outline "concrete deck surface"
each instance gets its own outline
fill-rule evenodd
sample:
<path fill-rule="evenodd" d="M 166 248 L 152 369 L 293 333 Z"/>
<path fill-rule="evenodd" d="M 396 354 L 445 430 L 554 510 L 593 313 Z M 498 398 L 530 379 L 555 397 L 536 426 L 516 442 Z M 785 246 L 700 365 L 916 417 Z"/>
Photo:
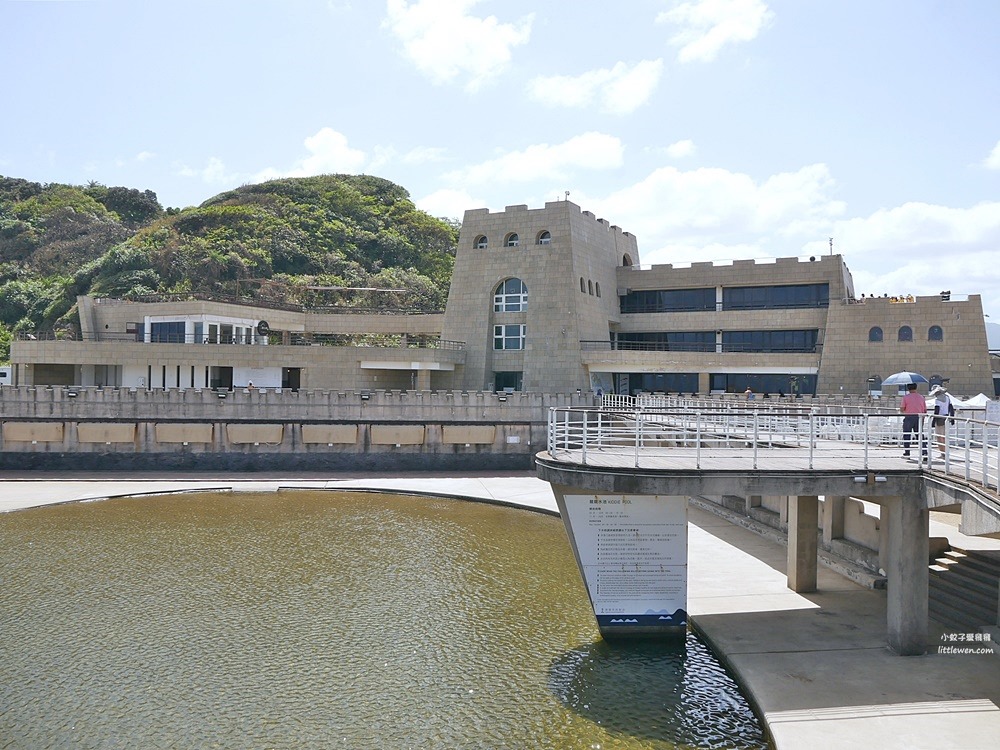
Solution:
<path fill-rule="evenodd" d="M 989 644 L 946 641 L 947 632 L 932 622 L 927 656 L 898 657 L 886 648 L 886 592 L 863 588 L 821 566 L 817 593 L 800 595 L 785 588 L 786 547 L 693 506 L 689 514 L 689 608 L 694 625 L 729 666 L 765 720 L 777 750 L 853 748 L 989 750 L 1000 746 L 1000 656 L 994 653 L 960 654 L 938 652 L 943 646 L 984 648 Z M 468 474 L 321 475 L 82 475 L 64 478 L 43 475 L 0 473 L 0 512 L 58 503 L 127 495 L 206 490 L 273 491 L 282 488 L 353 489 L 384 490 L 491 501 L 556 513 L 556 504 L 548 484 L 525 472 L 488 476 Z M 948 535 L 954 545 L 974 549 L 997 549 L 1000 542 L 962 536 L 952 524 L 934 514 L 932 535 Z"/>

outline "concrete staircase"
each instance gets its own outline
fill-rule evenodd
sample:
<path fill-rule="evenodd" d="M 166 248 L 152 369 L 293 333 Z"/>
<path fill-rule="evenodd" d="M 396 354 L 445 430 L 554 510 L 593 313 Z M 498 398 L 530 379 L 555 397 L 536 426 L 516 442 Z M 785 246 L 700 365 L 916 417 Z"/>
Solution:
<path fill-rule="evenodd" d="M 1000 551 L 970 551 L 953 547 L 935 560 L 930 566 L 929 591 L 929 612 L 932 619 L 953 630 L 964 633 L 975 633 L 988 626 L 998 626 L 998 592 L 1000 588 Z"/>

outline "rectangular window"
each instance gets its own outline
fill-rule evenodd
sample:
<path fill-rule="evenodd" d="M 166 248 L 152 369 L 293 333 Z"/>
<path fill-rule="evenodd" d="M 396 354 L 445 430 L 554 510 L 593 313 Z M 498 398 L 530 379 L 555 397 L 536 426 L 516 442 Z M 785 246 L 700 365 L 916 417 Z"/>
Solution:
<path fill-rule="evenodd" d="M 714 331 L 692 331 L 690 332 L 641 332 L 619 333 L 617 337 L 617 349 L 622 350 L 715 352 L 716 337 Z"/>
<path fill-rule="evenodd" d="M 496 391 L 513 392 L 522 390 L 523 375 L 521 371 L 507 371 L 503 372 L 494 372 L 494 387 Z"/>
<path fill-rule="evenodd" d="M 801 308 L 829 307 L 829 283 L 777 286 L 729 287 L 723 289 L 723 310 Z"/>
<path fill-rule="evenodd" d="M 156 343 L 183 343 L 185 338 L 185 325 L 183 321 L 176 322 L 155 322 L 151 323 L 151 342 Z"/>
<path fill-rule="evenodd" d="M 631 396 L 641 392 L 650 393 L 696 393 L 698 388 L 698 373 L 630 373 L 626 375 L 627 384 L 621 392 L 626 392 Z M 621 379 L 618 388 L 622 389 Z"/>
<path fill-rule="evenodd" d="M 810 353 L 816 351 L 818 340 L 818 329 L 806 330 L 741 331 L 724 331 L 722 340 L 724 352 L 767 352 Z"/>
<path fill-rule="evenodd" d="M 494 325 L 494 350 L 520 350 L 524 349 L 526 329 L 526 325 Z"/>
<path fill-rule="evenodd" d="M 620 309 L 622 313 L 647 313 L 701 311 L 716 310 L 716 291 L 714 287 L 709 288 L 632 291 L 625 295 L 620 296 Z"/>

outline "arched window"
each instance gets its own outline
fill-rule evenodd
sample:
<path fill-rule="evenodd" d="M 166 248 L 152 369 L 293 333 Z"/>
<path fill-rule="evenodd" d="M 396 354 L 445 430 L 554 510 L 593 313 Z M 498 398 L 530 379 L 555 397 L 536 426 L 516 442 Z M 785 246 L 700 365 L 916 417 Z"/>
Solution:
<path fill-rule="evenodd" d="M 868 337 L 869 342 L 883 342 L 883 331 L 881 327 L 875 326 L 870 329 Z"/>
<path fill-rule="evenodd" d="M 595 282 L 595 289 L 596 295 L 599 299 L 601 296 L 601 292 L 599 282 Z"/>
<path fill-rule="evenodd" d="M 629 255 L 623 255 L 622 262 L 622 266 L 628 267 L 633 265 L 632 260 Z"/>
<path fill-rule="evenodd" d="M 928 341 L 943 341 L 943 329 L 939 326 L 935 325 L 928 328 Z"/>
<path fill-rule="evenodd" d="M 592 296 L 594 295 L 593 283 L 592 280 L 588 280 L 587 284 L 588 290 L 588 294 Z"/>
<path fill-rule="evenodd" d="M 580 277 L 580 289 L 581 293 L 586 293 L 586 289 L 585 280 L 583 277 Z"/>
<path fill-rule="evenodd" d="M 475 249 L 486 249 L 488 246 L 488 238 L 484 235 L 480 235 L 475 238 L 473 245 Z"/>
<path fill-rule="evenodd" d="M 542 245 L 546 245 L 551 244 L 552 240 L 550 232 L 546 230 L 544 230 L 538 234 L 536 244 Z"/>
<path fill-rule="evenodd" d="M 499 284 L 494 293 L 494 312 L 521 312 L 527 310 L 528 300 L 528 290 L 523 281 L 517 278 L 511 278 Z"/>
<path fill-rule="evenodd" d="M 518 234 L 514 233 L 509 233 L 505 239 L 505 243 L 504 243 L 506 247 L 517 247 L 519 244 L 519 238 Z"/>
<path fill-rule="evenodd" d="M 908 326 L 901 326 L 898 331 L 898 341 L 903 342 L 913 342 L 913 337 L 912 328 Z"/>

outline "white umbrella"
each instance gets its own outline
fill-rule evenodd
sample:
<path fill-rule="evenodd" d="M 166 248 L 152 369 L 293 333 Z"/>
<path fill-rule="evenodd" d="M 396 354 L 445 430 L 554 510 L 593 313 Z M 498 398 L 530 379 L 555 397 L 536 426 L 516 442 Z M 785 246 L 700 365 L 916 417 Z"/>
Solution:
<path fill-rule="evenodd" d="M 891 375 L 882 382 L 882 386 L 905 385 L 915 383 L 929 383 L 928 379 L 921 375 L 914 372 L 904 371 Z"/>

